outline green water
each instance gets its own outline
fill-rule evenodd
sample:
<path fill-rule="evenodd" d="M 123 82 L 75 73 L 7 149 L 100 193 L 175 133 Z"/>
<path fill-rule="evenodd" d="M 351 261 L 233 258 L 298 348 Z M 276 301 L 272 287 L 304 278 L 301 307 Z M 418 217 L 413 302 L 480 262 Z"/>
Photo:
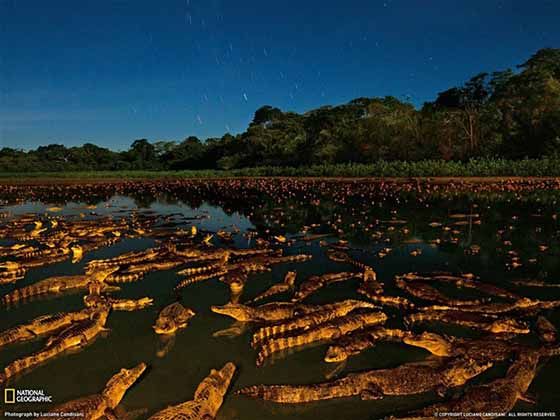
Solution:
<path fill-rule="evenodd" d="M 6 203 L 1 212 L 45 214 L 52 203 L 65 206 L 60 216 L 72 218 L 82 213 L 89 219 L 110 214 L 127 217 L 131 212 L 182 215 L 186 218 L 178 227 L 188 228 L 192 223 L 205 230 L 230 229 L 235 224 L 241 231 L 235 238 L 235 245 L 242 248 L 252 245 L 241 235 L 248 229 L 298 235 L 304 225 L 318 222 L 315 232 L 331 232 L 333 221 L 341 230 L 330 241 L 339 236 L 350 241 L 354 258 L 374 267 L 388 294 L 397 292 L 393 284 L 394 275 L 411 271 L 441 271 L 472 272 L 483 280 L 504 286 L 531 297 L 546 299 L 560 299 L 560 289 L 516 288 L 508 284 L 511 279 L 528 278 L 554 282 L 560 280 L 559 224 L 554 216 L 557 208 L 554 196 L 548 199 L 546 191 L 537 199 L 521 201 L 468 198 L 437 198 L 424 202 L 392 196 L 390 201 L 371 203 L 363 201 L 309 204 L 307 199 L 260 198 L 256 204 L 251 201 L 201 200 L 194 204 L 177 192 L 174 199 L 156 193 L 150 198 L 116 196 L 96 202 L 95 216 L 80 207 L 93 199 L 26 201 L 16 205 Z M 230 297 L 228 287 L 216 280 L 209 280 L 183 289 L 178 296 L 172 290 L 180 277 L 172 270 L 147 274 L 140 282 L 125 285 L 113 296 L 126 298 L 153 297 L 154 306 L 136 312 L 113 312 L 106 323 L 110 331 L 82 350 L 62 355 L 11 381 L 10 386 L 21 389 L 43 389 L 59 403 L 101 391 L 107 379 L 123 367 L 132 367 L 143 360 L 150 368 L 122 400 L 124 411 L 147 410 L 140 418 L 144 418 L 168 406 L 191 399 L 195 388 L 211 369 L 232 361 L 239 367 L 230 390 L 253 384 L 307 384 L 361 370 L 396 366 L 404 362 L 422 360 L 428 356 L 428 352 L 394 343 L 382 343 L 350 359 L 344 367 L 322 362 L 327 345 L 314 346 L 271 360 L 261 368 L 255 368 L 256 352 L 249 347 L 252 326 L 237 337 L 213 337 L 213 333 L 231 326 L 234 320 L 211 312 L 209 306 L 227 303 Z M 372 419 L 406 412 L 439 400 L 435 394 L 385 398 L 379 401 L 363 401 L 353 398 L 298 405 L 282 405 L 235 396 L 229 392 L 217 418 L 250 420 L 275 419 Z M 311 253 L 314 259 L 304 263 L 276 265 L 271 272 L 253 275 L 245 287 L 243 298 L 251 298 L 282 279 L 287 271 L 298 270 L 298 283 L 311 274 L 342 271 L 352 267 L 329 261 L 324 255 L 325 248 L 315 242 L 286 247 L 285 254 Z M 87 253 L 79 263 L 66 262 L 30 270 L 24 279 L 16 283 L 19 287 L 53 275 L 80 274 L 86 262 L 152 246 L 157 242 L 149 238 L 125 239 L 110 247 Z M 32 302 L 1 310 L 0 329 L 5 329 L 44 314 L 82 309 L 82 292 Z M 529 391 L 537 404 L 518 403 L 517 411 L 560 411 L 559 390 L 560 358 L 548 361 L 540 370 Z M 197 313 L 188 327 L 177 333 L 163 357 L 157 354 L 166 344 L 151 329 L 159 309 L 178 299 Z M 309 298 L 308 303 L 322 303 L 357 296 L 358 280 L 330 285 Z M 450 233 L 428 225 L 434 221 L 449 225 L 459 220 L 448 217 L 454 213 L 479 213 L 481 224 L 454 226 L 458 243 L 445 242 Z M 0 348 L 0 366 L 42 348 L 44 339 Z M 39 411 L 53 406 L 28 404 L 2 407 L 6 411 Z M 516 250 L 523 265 L 516 269 L 506 267 L 508 250 Z M 473 382 L 486 381 L 503 373 L 505 366 L 500 365 Z M 388 309 L 390 326 L 402 326 L 400 313 Z M 560 310 L 543 312 L 556 326 L 560 326 Z M 393 218 L 405 220 L 407 224 L 395 225 L 395 231 L 388 230 L 385 221 Z M 474 244 L 480 245 L 480 253 L 472 256 L 464 251 Z M 393 249 L 384 259 L 376 253 L 385 246 Z M 427 242 L 439 237 L 445 239 L 439 246 L 431 247 Z M 403 242 L 411 237 L 426 242 L 409 244 Z M 419 248 L 424 252 L 413 258 L 410 251 Z M 382 233 L 382 240 L 371 238 L 376 230 Z M 15 286 L 0 286 L 2 295 Z M 188 221 L 191 216 L 205 215 L 204 219 Z M 544 252 L 538 250 L 539 243 L 550 247 Z M 410 231 L 406 235 L 399 232 L 404 226 Z M 503 245 L 503 240 L 511 240 L 512 246 Z M 9 240 L 1 240 L 0 245 L 10 244 Z M 433 331 L 445 331 L 433 325 Z M 503 229 L 505 233 L 498 237 L 497 232 Z"/>

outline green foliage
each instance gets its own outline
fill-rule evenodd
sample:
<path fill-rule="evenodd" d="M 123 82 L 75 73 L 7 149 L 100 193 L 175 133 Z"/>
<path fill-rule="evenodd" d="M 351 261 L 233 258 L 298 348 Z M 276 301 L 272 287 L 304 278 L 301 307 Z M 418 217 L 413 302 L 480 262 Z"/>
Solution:
<path fill-rule="evenodd" d="M 557 162 L 560 151 L 560 49 L 541 49 L 517 68 L 517 72 L 509 70 L 478 74 L 464 84 L 439 93 L 435 101 L 425 104 L 419 111 L 411 104 L 390 96 L 383 98 L 358 98 L 339 106 L 326 106 L 301 114 L 286 112 L 268 105 L 257 109 L 246 131 L 235 136 L 228 133 L 221 138 L 201 140 L 192 136 L 181 142 L 165 141 L 150 142 L 146 139 L 135 140 L 127 151 L 117 152 L 88 143 L 78 148 L 51 144 L 27 152 L 8 148 L 0 149 L 0 172 L 40 172 L 141 170 L 146 171 L 224 170 L 236 173 L 274 174 L 335 175 L 421 176 L 428 175 L 521 175 L 556 174 L 557 168 L 547 162 Z"/>

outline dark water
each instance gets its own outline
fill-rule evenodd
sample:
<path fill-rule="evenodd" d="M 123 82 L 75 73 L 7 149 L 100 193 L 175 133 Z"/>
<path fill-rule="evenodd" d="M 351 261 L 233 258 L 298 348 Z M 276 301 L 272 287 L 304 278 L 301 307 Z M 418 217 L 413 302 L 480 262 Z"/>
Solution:
<path fill-rule="evenodd" d="M 393 277 L 400 273 L 438 271 L 471 272 L 488 282 L 495 283 L 530 297 L 545 299 L 560 299 L 560 290 L 511 286 L 511 279 L 536 279 L 548 282 L 560 282 L 560 243 L 556 191 L 487 194 L 412 196 L 405 191 L 382 193 L 382 199 L 356 196 L 341 199 L 333 188 L 330 200 L 293 194 L 288 190 L 276 194 L 249 196 L 234 201 L 201 198 L 194 202 L 181 192 L 137 196 L 81 197 L 22 201 L 14 206 L 8 202 L 0 211 L 13 213 L 13 218 L 22 213 L 51 214 L 72 218 L 83 212 L 86 219 L 112 214 L 119 217 L 151 210 L 160 215 L 206 216 L 178 226 L 188 228 L 193 224 L 205 230 L 240 228 L 234 242 L 237 247 L 253 246 L 242 234 L 249 228 L 264 234 L 285 234 L 288 238 L 300 235 L 304 226 L 319 225 L 309 229 L 314 233 L 335 232 L 329 240 L 348 239 L 354 258 L 374 267 L 389 294 L 395 291 Z M 428 352 L 396 343 L 382 343 L 349 359 L 344 367 L 323 362 L 326 345 L 315 346 L 271 360 L 261 368 L 255 368 L 256 352 L 249 347 L 251 327 L 237 337 L 213 337 L 214 332 L 231 327 L 232 319 L 212 313 L 208 307 L 227 303 L 230 298 L 228 287 L 216 280 L 209 280 L 183 289 L 180 294 L 182 303 L 197 312 L 187 328 L 179 331 L 163 357 L 156 354 L 167 344 L 151 329 L 158 311 L 178 298 L 172 289 L 181 277 L 171 270 L 148 274 L 139 282 L 124 285 L 114 296 L 131 298 L 152 297 L 155 305 L 141 311 L 112 313 L 106 323 L 110 331 L 82 350 L 60 356 L 9 383 L 16 388 L 44 389 L 58 403 L 101 391 L 107 379 L 122 368 L 145 361 L 150 369 L 125 396 L 121 405 L 127 411 L 146 409 L 142 419 L 170 405 L 191 399 L 195 388 L 211 369 L 232 360 L 238 367 L 231 389 L 254 384 L 301 384 L 318 382 L 352 372 L 376 368 L 393 367 L 405 362 L 426 359 Z M 439 400 L 435 394 L 401 397 L 387 397 L 379 401 L 363 401 L 353 398 L 298 405 L 282 405 L 235 396 L 229 393 L 217 419 L 372 419 L 406 412 Z M 299 282 L 309 275 L 348 270 L 352 267 L 328 261 L 318 241 L 286 247 L 285 254 L 310 253 L 314 259 L 304 263 L 276 265 L 271 272 L 253 275 L 245 288 L 242 300 L 250 298 L 282 279 L 287 271 L 297 270 Z M 113 246 L 88 253 L 79 263 L 64 262 L 30 270 L 17 287 L 54 275 L 81 274 L 87 261 L 148 248 L 156 243 L 153 238 L 126 238 Z M 515 407 L 517 411 L 560 411 L 560 357 L 543 364 L 528 393 L 537 400 L 534 405 L 522 402 Z M 1 311 L 0 329 L 5 329 L 44 314 L 81 309 L 83 292 L 32 302 Z M 325 303 L 348 297 L 364 298 L 356 293 L 357 280 L 330 285 L 309 298 L 308 303 Z M 42 348 L 44 339 L 8 347 L 0 349 L 0 366 Z M 503 374 L 507 364 L 497 366 L 473 382 L 483 382 Z M 388 308 L 390 326 L 402 326 L 400 313 Z M 560 326 L 560 310 L 542 312 L 556 326 Z M 39 405 L 23 405 L 9 409 L 25 411 L 53 408 Z M 54 213 L 46 209 L 55 204 L 64 206 L 63 211 Z M 512 250 L 518 256 L 520 267 L 512 268 Z M 386 257 L 380 258 L 378 252 L 384 248 L 392 248 Z M 480 215 L 476 217 L 454 218 L 456 213 Z M 83 210 L 83 204 L 97 203 L 96 209 Z M 459 296 L 471 296 L 473 292 L 451 291 Z M 2 295 L 15 286 L 0 286 Z M 423 252 L 414 258 L 409 252 L 418 249 Z M 437 326 L 429 326 L 434 331 L 450 331 Z M 461 335 L 474 335 L 470 331 L 456 330 Z M 443 226 L 429 227 L 431 222 L 438 222 Z M 10 240 L 1 240 L 0 245 L 10 244 Z M 439 244 L 429 244 L 436 239 L 442 240 Z"/>

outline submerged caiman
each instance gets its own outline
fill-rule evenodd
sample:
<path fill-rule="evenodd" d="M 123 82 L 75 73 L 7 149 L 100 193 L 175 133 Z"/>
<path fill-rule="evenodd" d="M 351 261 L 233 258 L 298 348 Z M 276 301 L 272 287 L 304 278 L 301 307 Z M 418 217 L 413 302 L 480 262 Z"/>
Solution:
<path fill-rule="evenodd" d="M 363 400 L 379 399 L 391 395 L 409 395 L 422 393 L 435 390 L 442 394 L 448 388 L 462 385 L 472 378 L 487 370 L 493 365 L 490 361 L 481 363 L 465 358 L 460 358 L 444 364 L 435 362 L 407 363 L 394 368 L 384 369 L 377 369 L 359 373 L 353 373 L 337 380 L 311 385 L 262 385 L 246 387 L 236 392 L 237 395 L 244 395 L 268 400 L 280 403 L 287 403 L 292 404 L 346 397 L 358 396 Z"/>

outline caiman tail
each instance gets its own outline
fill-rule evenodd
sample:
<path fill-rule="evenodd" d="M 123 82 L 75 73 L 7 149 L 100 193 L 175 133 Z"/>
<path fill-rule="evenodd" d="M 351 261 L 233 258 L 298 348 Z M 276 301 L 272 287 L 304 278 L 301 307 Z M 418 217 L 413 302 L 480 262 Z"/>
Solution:
<path fill-rule="evenodd" d="M 207 280 L 212 278 L 221 276 L 227 274 L 226 270 L 215 272 L 211 272 L 207 274 L 204 274 L 197 276 L 187 278 L 181 281 L 175 286 L 174 290 L 177 291 L 190 285 L 199 282 Z"/>
<path fill-rule="evenodd" d="M 48 284 L 43 284 L 41 285 L 32 285 L 17 289 L 3 296 L 0 302 L 3 306 L 7 306 L 14 303 L 25 300 L 30 298 L 48 293 L 50 289 Z"/>
<path fill-rule="evenodd" d="M 138 273 L 122 274 L 113 274 L 107 277 L 105 280 L 108 283 L 125 283 L 134 282 L 139 280 L 143 278 L 144 274 L 145 273 L 139 272 Z"/>
<path fill-rule="evenodd" d="M 258 398 L 279 403 L 295 404 L 337 398 L 354 396 L 359 394 L 360 390 L 355 387 L 345 383 L 345 378 L 326 384 L 318 384 L 314 386 L 304 385 L 305 386 L 289 385 L 259 385 L 246 387 L 239 390 L 234 393 L 236 395 L 243 395 L 254 398 Z"/>

